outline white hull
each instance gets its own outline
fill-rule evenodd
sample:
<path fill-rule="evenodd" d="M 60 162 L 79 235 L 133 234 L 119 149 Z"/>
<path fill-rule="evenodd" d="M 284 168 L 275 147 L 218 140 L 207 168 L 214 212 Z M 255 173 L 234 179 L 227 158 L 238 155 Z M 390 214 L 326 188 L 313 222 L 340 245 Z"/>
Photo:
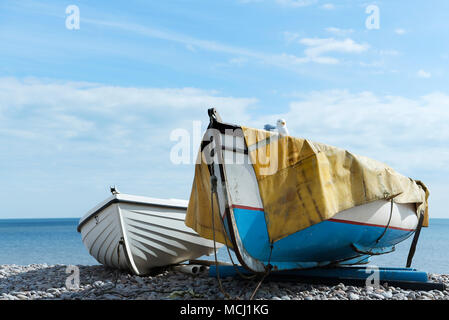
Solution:
<path fill-rule="evenodd" d="M 80 221 L 78 229 L 81 233 L 83 242 L 91 255 L 100 263 L 110 267 L 126 270 L 138 275 L 146 274 L 150 272 L 152 268 L 170 265 L 213 253 L 214 247 L 213 241 L 208 240 L 201 237 L 184 223 L 187 206 L 187 201 L 181 200 L 166 200 L 118 194 L 107 199 L 86 214 Z M 221 246 L 217 242 L 217 248 Z"/>

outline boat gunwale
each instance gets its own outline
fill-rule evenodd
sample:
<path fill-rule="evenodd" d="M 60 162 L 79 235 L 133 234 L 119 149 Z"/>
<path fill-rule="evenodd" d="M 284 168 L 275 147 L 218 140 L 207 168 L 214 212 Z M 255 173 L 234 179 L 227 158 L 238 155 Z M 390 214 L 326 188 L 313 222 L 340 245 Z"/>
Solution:
<path fill-rule="evenodd" d="M 227 184 L 228 184 L 223 161 L 219 161 L 218 163 L 213 162 L 207 165 L 210 175 L 211 176 L 216 175 L 214 165 L 218 166 L 221 181 L 224 182 L 223 188 L 224 198 L 224 210 L 223 214 L 220 218 L 223 224 L 225 218 L 228 225 L 229 234 L 224 235 L 229 237 L 235 254 L 241 265 L 255 274 L 263 274 L 266 270 L 266 266 L 258 260 L 251 257 L 248 253 L 244 254 L 243 250 L 247 251 L 242 245 L 236 224 L 234 220 L 234 216 L 232 204 L 230 204 Z M 244 138 L 243 132 L 241 126 L 223 122 L 216 109 L 212 108 L 208 110 L 208 113 L 210 122 L 207 129 L 213 129 L 219 131 L 220 134 L 230 134 L 233 136 L 239 136 Z M 207 140 L 204 137 L 201 143 L 200 152 L 203 152 L 204 148 L 213 142 L 214 136 L 212 133 Z M 264 271 L 256 270 L 250 267 L 244 257 L 245 256 L 249 257 L 252 263 L 256 265 L 259 263 L 264 266 Z M 236 148 L 227 148 L 222 143 L 218 148 L 217 153 L 222 159 L 224 150 L 239 152 Z M 243 153 L 248 154 L 248 147 L 245 142 Z M 226 129 L 232 129 L 232 132 L 227 132 Z M 217 202 L 219 197 L 217 193 Z"/>
<path fill-rule="evenodd" d="M 129 204 L 146 205 L 150 205 L 155 207 L 166 208 L 174 208 L 178 209 L 187 210 L 187 206 L 172 204 L 166 204 L 150 202 L 150 197 L 148 201 L 140 200 L 142 201 L 137 200 L 123 199 L 115 195 L 105 200 L 103 204 L 99 203 L 98 207 L 95 207 L 88 212 L 85 216 L 81 218 L 77 228 L 77 232 L 81 232 L 81 228 L 93 217 L 108 207 L 114 204 L 119 203 Z M 156 200 L 171 201 L 165 199 L 151 199 L 152 200 Z M 126 196 L 128 195 L 122 194 L 117 194 L 120 196 Z"/>

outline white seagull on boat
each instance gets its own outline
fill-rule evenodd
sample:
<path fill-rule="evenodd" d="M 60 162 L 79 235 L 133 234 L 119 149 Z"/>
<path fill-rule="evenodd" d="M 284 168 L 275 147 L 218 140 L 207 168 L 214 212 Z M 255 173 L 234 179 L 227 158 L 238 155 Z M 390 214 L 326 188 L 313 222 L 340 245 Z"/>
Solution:
<path fill-rule="evenodd" d="M 283 119 L 279 119 L 277 122 L 277 129 L 280 135 L 284 135 L 288 136 L 289 134 L 286 124 L 286 121 Z"/>

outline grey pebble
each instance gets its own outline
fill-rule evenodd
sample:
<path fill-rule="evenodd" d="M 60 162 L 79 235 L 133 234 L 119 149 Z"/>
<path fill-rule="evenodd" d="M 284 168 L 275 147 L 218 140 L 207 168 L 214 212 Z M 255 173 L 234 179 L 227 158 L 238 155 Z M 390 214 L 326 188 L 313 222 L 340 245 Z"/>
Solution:
<path fill-rule="evenodd" d="M 99 297 L 101 298 L 109 300 L 120 300 L 120 297 L 119 297 L 115 295 L 110 294 L 106 294 L 102 296 Z"/>
<path fill-rule="evenodd" d="M 359 300 L 360 298 L 361 297 L 357 294 L 351 292 L 350 294 L 349 292 L 349 299 L 352 300 Z"/>
<path fill-rule="evenodd" d="M 80 270 L 80 282 L 78 288 L 68 288 L 64 285 L 68 275 L 65 271 L 67 266 L 60 265 L 32 264 L 27 266 L 9 265 L 0 265 L 0 300 L 59 299 L 66 300 L 77 299 L 105 299 L 109 300 L 126 299 L 144 300 L 167 299 L 171 293 L 177 291 L 186 293 L 173 297 L 175 299 L 224 299 L 225 297 L 220 291 L 216 279 L 209 277 L 207 273 L 194 276 L 171 271 L 166 271 L 150 276 L 135 276 L 113 270 L 100 265 L 88 266 L 78 266 Z M 449 300 L 449 290 L 415 291 L 385 285 L 380 287 L 358 287 L 341 283 L 335 286 L 313 285 L 299 283 L 270 281 L 263 283 L 254 299 L 293 300 L 391 300 Z M 234 298 L 248 299 L 258 283 L 252 280 L 242 280 L 238 278 L 229 277 L 223 280 L 224 289 Z M 443 275 L 429 274 L 429 280 L 449 285 L 449 275 Z"/>
<path fill-rule="evenodd" d="M 385 298 L 382 294 L 374 293 L 370 293 L 369 296 L 377 299 L 383 300 Z"/>
<path fill-rule="evenodd" d="M 420 292 L 421 296 L 425 296 L 431 299 L 434 299 L 434 295 L 429 292 L 422 291 Z"/>

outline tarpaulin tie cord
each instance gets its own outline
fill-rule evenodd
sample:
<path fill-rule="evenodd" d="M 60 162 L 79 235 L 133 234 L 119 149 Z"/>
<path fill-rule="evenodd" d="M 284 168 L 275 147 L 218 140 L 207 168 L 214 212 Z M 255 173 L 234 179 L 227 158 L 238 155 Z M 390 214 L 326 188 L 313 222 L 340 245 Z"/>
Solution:
<path fill-rule="evenodd" d="M 388 222 L 386 226 L 386 227 L 383 232 L 380 236 L 376 241 L 377 244 L 383 237 L 386 233 L 388 229 L 392 218 L 393 208 L 393 199 L 391 199 L 390 215 L 389 218 Z"/>
<path fill-rule="evenodd" d="M 352 246 L 353 250 L 354 250 L 359 253 L 369 254 L 372 255 L 373 253 L 372 251 L 374 248 L 380 241 L 385 235 L 388 229 L 391 222 L 393 211 L 393 207 L 394 203 L 392 198 L 390 201 L 391 204 L 390 209 L 390 213 L 388 222 L 384 230 L 380 236 L 376 240 L 374 245 L 372 245 L 370 249 L 365 251 L 361 251 L 358 249 L 353 244 Z M 362 259 L 358 261 L 360 262 L 362 261 L 366 258 L 362 256 Z"/>
<path fill-rule="evenodd" d="M 393 207 L 394 203 L 392 198 L 390 201 L 391 204 L 390 209 L 390 213 L 388 222 L 384 230 L 380 236 L 379 236 L 375 242 L 375 244 L 371 246 L 372 247 L 368 250 L 362 251 L 357 248 L 354 244 L 351 245 L 352 249 L 358 253 L 366 255 L 367 254 L 371 255 L 375 254 L 371 251 L 374 249 L 375 245 L 379 243 L 380 241 L 385 235 L 388 229 L 391 222 L 393 210 Z M 358 264 L 367 258 L 362 255 L 360 260 L 356 263 L 353 264 Z M 394 251 L 394 246 L 393 249 Z M 341 260 L 344 261 L 346 260 Z"/>

